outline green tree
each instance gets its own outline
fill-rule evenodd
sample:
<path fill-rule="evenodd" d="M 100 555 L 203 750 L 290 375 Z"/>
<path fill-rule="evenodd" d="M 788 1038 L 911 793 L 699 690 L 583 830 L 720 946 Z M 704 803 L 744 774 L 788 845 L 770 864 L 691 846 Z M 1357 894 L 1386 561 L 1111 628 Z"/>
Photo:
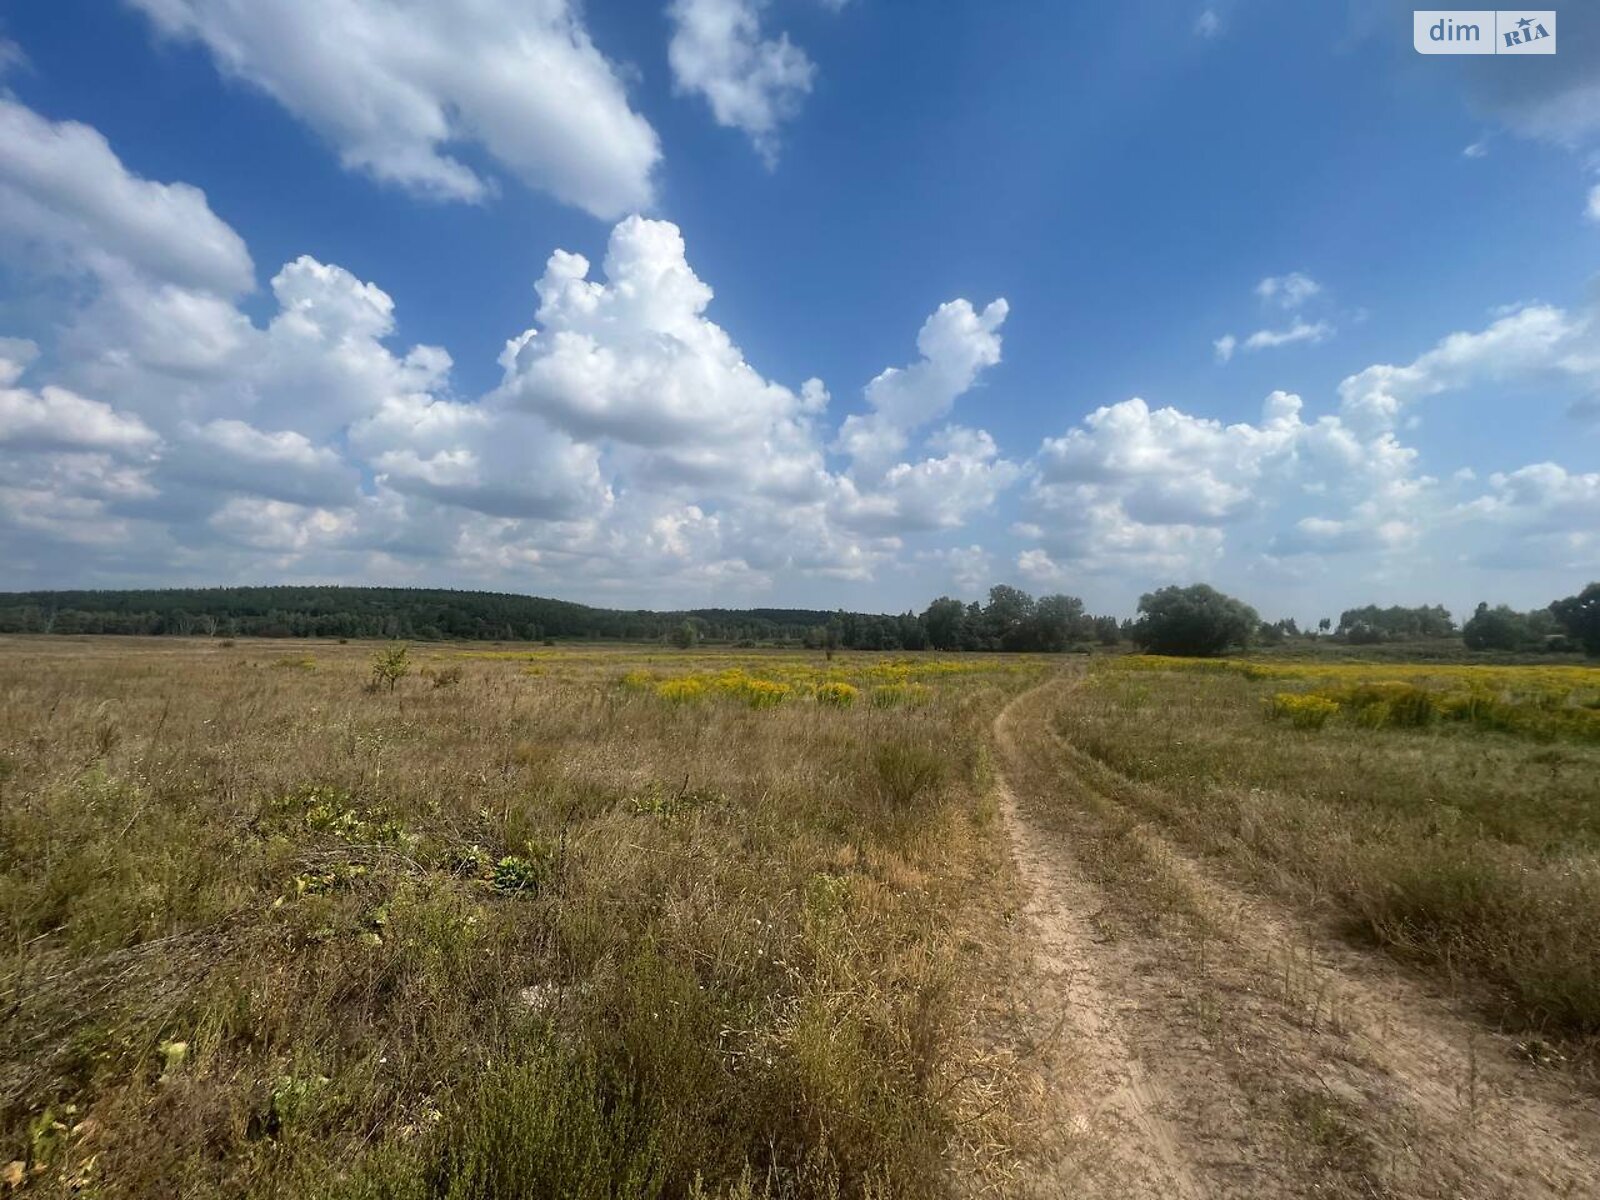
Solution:
<path fill-rule="evenodd" d="M 1022 648 L 1050 652 L 1062 652 L 1070 644 L 1088 635 L 1090 631 L 1082 600 L 1076 597 L 1058 594 L 1041 597 L 1034 607 L 1028 646 Z"/>
<path fill-rule="evenodd" d="M 1141 615 L 1133 630 L 1133 640 L 1149 653 L 1177 656 L 1207 656 L 1219 654 L 1232 647 L 1247 647 L 1261 620 L 1253 607 L 1202 584 L 1188 587 L 1170 586 L 1142 596 L 1137 609 Z"/>
<path fill-rule="evenodd" d="M 922 615 L 921 621 L 926 631 L 928 643 L 934 650 L 947 651 L 961 649 L 965 607 L 960 601 L 949 597 L 940 597 L 931 603 Z"/>
<path fill-rule="evenodd" d="M 697 626 L 691 620 L 684 620 L 670 634 L 671 644 L 680 649 L 691 649 L 699 642 L 699 632 Z"/>
<path fill-rule="evenodd" d="M 1588 584 L 1579 594 L 1555 602 L 1550 608 L 1555 617 L 1570 636 L 1581 644 L 1586 654 L 1592 657 L 1600 657 L 1600 582 Z"/>
<path fill-rule="evenodd" d="M 1027 648 L 1036 602 L 1029 593 L 1008 585 L 996 585 L 989 590 L 989 601 L 982 613 L 984 642 L 992 649 L 1018 650 Z"/>
<path fill-rule="evenodd" d="M 1492 609 L 1485 603 L 1480 603 L 1472 616 L 1463 627 L 1462 633 L 1465 646 L 1473 650 L 1517 650 L 1528 640 L 1528 628 L 1526 618 L 1506 605 L 1500 605 Z"/>
<path fill-rule="evenodd" d="M 401 679 L 411 671 L 407 644 L 398 641 L 386 649 L 378 652 L 372 661 L 373 686 L 387 686 L 388 691 L 393 692 Z"/>

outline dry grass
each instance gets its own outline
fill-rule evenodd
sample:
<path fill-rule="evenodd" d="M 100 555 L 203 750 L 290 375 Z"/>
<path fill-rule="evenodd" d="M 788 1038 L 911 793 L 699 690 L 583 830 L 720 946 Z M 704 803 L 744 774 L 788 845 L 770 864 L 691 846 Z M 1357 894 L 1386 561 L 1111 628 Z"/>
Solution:
<path fill-rule="evenodd" d="M 1003 1088 L 964 1015 L 985 947 L 967 934 L 1005 900 L 984 891 L 1002 855 L 982 777 L 986 726 L 1003 701 L 1039 676 L 1039 663 L 996 655 L 940 667 L 848 654 L 831 663 L 780 656 L 587 651 L 417 651 L 393 693 L 367 689 L 376 646 L 9 639 L 0 651 L 0 1162 L 21 1162 L 27 1194 L 408 1197 L 917 1197 L 944 1194 L 952 1177 L 1003 1176 L 1007 1111 Z M 673 680 L 708 681 L 702 695 L 657 694 Z"/>
<path fill-rule="evenodd" d="M 1582 668 L 1332 665 L 1265 660 L 1203 664 L 1131 658 L 1101 666 L 1057 713 L 1057 728 L 1068 741 L 1116 774 L 1119 800 L 1129 811 L 1251 874 L 1257 881 L 1461 987 L 1511 1026 L 1529 1031 L 1533 1052 L 1592 1060 L 1600 1023 L 1600 946 L 1592 927 L 1600 905 L 1600 751 L 1588 729 L 1600 671 Z M 1509 715 L 1501 720 L 1452 719 L 1450 697 L 1471 695 Z"/>

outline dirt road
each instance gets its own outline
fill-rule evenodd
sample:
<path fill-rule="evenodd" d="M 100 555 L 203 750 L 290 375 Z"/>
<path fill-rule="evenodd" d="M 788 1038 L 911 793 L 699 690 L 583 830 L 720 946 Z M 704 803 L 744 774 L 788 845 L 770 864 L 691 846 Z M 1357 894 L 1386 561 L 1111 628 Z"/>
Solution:
<path fill-rule="evenodd" d="M 1059 738 L 1050 717 L 1071 700 L 1077 677 L 1064 673 L 1016 699 L 995 722 L 1000 801 L 1028 899 L 1024 913 L 1036 959 L 1028 1005 L 1046 1093 L 1047 1145 L 1030 1167 L 1030 1189 L 1037 1196 L 1174 1197 L 1600 1197 L 1600 1108 L 1561 1074 L 1516 1059 L 1512 1043 L 1386 959 L 1351 946 L 1267 899 L 1248 893 L 1135 818 L 1116 799 L 1124 781 Z"/>

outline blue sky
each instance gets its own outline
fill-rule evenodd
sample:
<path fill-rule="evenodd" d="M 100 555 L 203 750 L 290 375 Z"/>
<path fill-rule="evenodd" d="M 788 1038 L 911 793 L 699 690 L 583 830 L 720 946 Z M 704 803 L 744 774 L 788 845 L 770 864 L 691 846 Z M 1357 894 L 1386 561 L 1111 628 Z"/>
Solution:
<path fill-rule="evenodd" d="M 1124 613 L 1152 586 L 1203 579 L 1301 621 L 1367 601 L 1544 604 L 1600 574 L 1600 13 L 1561 9 L 1555 57 L 1423 58 L 1411 49 L 1411 10 L 1382 0 L 1065 5 L 915 4 L 870 0 L 704 0 L 572 6 L 562 0 L 58 0 L 14 6 L 0 19 L 0 405 L 0 585 L 12 587 L 298 581 L 406 583 L 528 591 L 613 605 L 798 604 L 896 610 L 1001 582 L 1083 595 L 1094 609 Z"/>

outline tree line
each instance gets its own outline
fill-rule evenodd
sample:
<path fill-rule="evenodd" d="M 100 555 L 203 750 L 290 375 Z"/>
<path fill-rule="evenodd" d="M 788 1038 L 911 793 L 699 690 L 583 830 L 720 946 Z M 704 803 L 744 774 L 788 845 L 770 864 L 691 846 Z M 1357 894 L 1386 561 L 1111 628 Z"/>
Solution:
<path fill-rule="evenodd" d="M 1265 622 L 1251 606 L 1205 585 L 1165 587 L 1141 596 L 1136 620 L 1091 615 L 1078 597 L 1055 593 L 1037 598 L 1008 584 L 991 587 L 985 604 L 941 596 L 920 613 L 878 614 L 798 609 L 613 610 L 536 597 L 438 589 L 323 587 L 283 587 L 0 593 L 0 633 L 100 634 L 538 642 L 573 639 L 800 646 L 816 649 L 1061 652 L 1130 643 L 1155 654 L 1207 655 L 1313 637 L 1356 645 L 1458 637 L 1467 649 L 1600 653 L 1600 582 L 1531 613 L 1481 604 L 1460 628 L 1443 606 L 1352 608 L 1303 632 L 1293 619 Z"/>

